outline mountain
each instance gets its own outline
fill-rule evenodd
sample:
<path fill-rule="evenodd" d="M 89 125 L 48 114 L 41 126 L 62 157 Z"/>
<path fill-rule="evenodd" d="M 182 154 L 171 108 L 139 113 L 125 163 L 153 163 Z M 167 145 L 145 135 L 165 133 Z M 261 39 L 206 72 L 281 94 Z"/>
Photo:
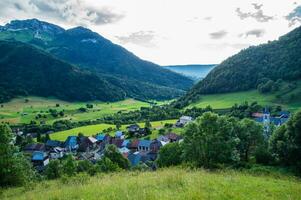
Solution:
<path fill-rule="evenodd" d="M 46 53 L 27 44 L 16 42 L 12 42 L 0 41 L 0 72 L 1 76 L 0 83 L 0 102 L 3 102 L 19 95 L 53 96 L 57 97 L 64 100 L 80 100 L 78 101 L 93 100 L 97 99 L 105 101 L 112 100 L 119 100 L 124 98 L 125 94 L 123 90 L 110 84 L 105 80 L 98 76 L 90 72 L 85 71 L 60 60 Z"/>
<path fill-rule="evenodd" d="M 5 40 L 9 40 L 25 42 L 44 50 L 62 60 L 94 73 L 101 74 L 107 81 L 115 83 L 125 90 L 131 91 L 135 94 L 125 94 L 128 96 L 136 96 L 143 99 L 146 96 L 153 99 L 153 95 L 140 95 L 140 91 L 148 90 L 152 94 L 160 93 L 160 98 L 171 98 L 183 94 L 184 90 L 188 90 L 192 86 L 193 82 L 191 79 L 161 67 L 155 64 L 141 59 L 136 56 L 122 47 L 111 42 L 100 35 L 88 29 L 82 27 L 78 27 L 66 30 L 56 25 L 40 21 L 36 19 L 29 20 L 15 20 L 0 28 L 0 39 Z M 164 90 L 173 96 L 169 96 L 161 93 L 160 90 Z"/>
<path fill-rule="evenodd" d="M 278 39 L 278 40 L 257 46 L 250 47 L 227 59 L 213 69 L 206 77 L 192 88 L 187 94 L 177 102 L 181 105 L 186 105 L 193 101 L 198 100 L 202 94 L 224 93 L 228 92 L 243 91 L 258 88 L 262 89 L 269 86 L 273 86 L 274 83 L 295 81 L 301 79 L 301 27 L 299 27 Z"/>
<path fill-rule="evenodd" d="M 184 75 L 193 79 L 194 80 L 199 80 L 205 78 L 208 73 L 216 66 L 215 64 L 203 65 L 198 65 L 194 64 L 196 65 L 175 65 L 163 66 L 166 68 L 177 73 Z"/>
<path fill-rule="evenodd" d="M 12 41 L 0 41 L 0 72 L 1 76 L 0 83 L 0 103 L 20 95 L 53 96 L 64 100 L 73 101 L 89 101 L 93 100 L 110 101 L 114 101 L 123 99 L 127 97 L 133 97 L 139 99 L 165 99 L 169 97 L 175 98 L 177 96 L 181 95 L 181 93 L 171 88 L 133 81 L 122 80 L 114 77 L 110 77 L 74 66 L 66 62 L 60 60 L 48 53 L 31 45 L 24 43 Z"/>

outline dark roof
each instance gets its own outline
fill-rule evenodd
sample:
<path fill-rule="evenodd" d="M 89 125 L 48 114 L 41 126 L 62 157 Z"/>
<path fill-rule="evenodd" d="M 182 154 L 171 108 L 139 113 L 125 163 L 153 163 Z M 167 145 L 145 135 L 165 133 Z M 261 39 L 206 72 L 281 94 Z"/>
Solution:
<path fill-rule="evenodd" d="M 32 143 L 34 144 L 29 144 L 24 147 L 23 150 L 26 151 L 45 151 L 46 147 L 45 149 L 45 144 L 37 143 Z"/>
<path fill-rule="evenodd" d="M 55 140 L 49 140 L 46 142 L 46 146 L 51 147 L 62 147 L 63 146 L 63 142 Z"/>
<path fill-rule="evenodd" d="M 182 137 L 174 133 L 169 133 L 165 135 L 169 140 L 178 140 Z"/>
<path fill-rule="evenodd" d="M 112 140 L 112 144 L 113 144 L 119 148 L 123 146 L 122 145 L 124 141 L 123 139 L 117 138 L 113 138 Z"/>

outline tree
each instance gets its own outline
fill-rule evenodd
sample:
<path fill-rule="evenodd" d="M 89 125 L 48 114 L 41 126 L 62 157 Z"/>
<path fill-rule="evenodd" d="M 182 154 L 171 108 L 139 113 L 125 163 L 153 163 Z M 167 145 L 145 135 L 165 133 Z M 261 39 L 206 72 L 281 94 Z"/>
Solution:
<path fill-rule="evenodd" d="M 300 111 L 295 114 L 295 115 L 291 117 L 287 123 L 287 124 L 283 125 L 274 131 L 274 132 L 270 139 L 270 149 L 273 154 L 280 164 L 296 167 L 299 171 L 301 174 L 301 111 Z"/>
<path fill-rule="evenodd" d="M 48 179 L 56 179 L 61 177 L 63 173 L 63 170 L 62 165 L 59 160 L 51 160 L 47 166 L 44 173 Z"/>
<path fill-rule="evenodd" d="M 65 161 L 64 159 L 63 166 L 63 170 L 64 174 L 67 174 L 68 176 L 72 176 L 76 174 L 76 163 L 73 157 L 71 156 L 73 155 L 68 155 L 66 159 Z"/>
<path fill-rule="evenodd" d="M 77 172 L 85 172 L 89 173 L 94 166 L 93 165 L 90 161 L 86 160 L 82 160 L 78 162 L 77 165 Z"/>
<path fill-rule="evenodd" d="M 152 126 L 150 122 L 151 121 L 146 121 L 145 124 L 145 130 L 147 135 L 149 135 L 153 132 L 151 130 Z"/>
<path fill-rule="evenodd" d="M 41 133 L 37 133 L 37 142 L 41 142 L 42 140 Z"/>
<path fill-rule="evenodd" d="M 116 129 L 119 130 L 120 130 L 121 126 L 121 124 L 118 120 L 118 122 L 116 122 Z"/>
<path fill-rule="evenodd" d="M 183 147 L 183 159 L 200 167 L 202 166 L 207 168 L 218 167 L 219 165 L 235 163 L 235 162 L 239 161 L 239 155 L 236 148 L 238 144 L 239 140 L 236 135 L 238 127 L 237 122 L 234 118 L 223 116 L 219 116 L 210 112 L 205 112 L 202 116 L 198 118 L 193 122 L 188 124 L 183 134 L 184 138 Z"/>
<path fill-rule="evenodd" d="M 111 172 L 115 172 L 120 170 L 120 169 L 117 163 L 112 162 L 108 157 L 104 157 L 99 161 L 98 161 L 96 165 L 97 165 L 97 168 L 101 171 L 99 172 L 104 172 L 106 173 Z"/>
<path fill-rule="evenodd" d="M 18 148 L 13 145 L 12 138 L 12 133 L 10 128 L 6 125 L 0 125 L 0 156 L 1 154 L 0 161 L 0 187 L 11 186 L 22 185 L 31 181 L 34 177 L 34 173 L 31 165 L 27 160 L 22 153 L 18 151 Z"/>
<path fill-rule="evenodd" d="M 124 156 L 120 153 L 115 145 L 107 145 L 105 150 L 104 157 L 109 158 L 112 162 L 117 164 L 119 168 L 124 169 L 129 169 L 130 165 L 129 160 L 123 157 Z"/>
<path fill-rule="evenodd" d="M 241 160 L 248 162 L 249 160 L 250 155 L 254 155 L 254 153 L 256 149 L 256 147 L 263 143 L 263 127 L 259 124 L 253 120 L 245 118 L 239 122 L 240 129 L 238 132 L 238 137 L 240 141 L 238 147 L 241 156 Z"/>
<path fill-rule="evenodd" d="M 172 166 L 180 164 L 182 160 L 181 158 L 183 149 L 180 143 L 174 142 L 176 143 L 171 143 L 167 144 L 161 148 L 159 152 L 159 156 L 156 162 L 159 166 L 160 167 L 165 167 Z"/>

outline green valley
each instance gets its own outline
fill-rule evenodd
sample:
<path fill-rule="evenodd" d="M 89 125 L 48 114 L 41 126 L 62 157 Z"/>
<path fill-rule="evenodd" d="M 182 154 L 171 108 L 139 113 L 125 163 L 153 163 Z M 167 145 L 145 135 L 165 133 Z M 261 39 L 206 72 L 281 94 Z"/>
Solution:
<path fill-rule="evenodd" d="M 121 101 L 111 103 L 111 102 L 106 103 L 98 101 L 88 102 L 68 102 L 60 100 L 54 98 L 50 98 L 36 97 L 31 96 L 29 97 L 22 97 L 16 98 L 11 101 L 6 103 L 2 103 L 0 107 L 0 122 L 8 122 L 11 124 L 18 124 L 23 123 L 27 124 L 33 121 L 43 121 L 47 124 L 51 124 L 57 120 L 68 119 L 74 121 L 91 120 L 119 112 L 127 112 L 140 109 L 142 107 L 148 107 L 151 105 L 148 103 L 132 99 L 128 99 Z M 58 111 L 58 112 L 63 111 L 65 115 L 54 117 L 49 112 L 50 109 L 54 109 Z M 86 109 L 88 103 L 94 106 L 92 107 L 94 108 Z M 81 108 L 85 108 L 86 110 L 85 112 L 78 110 Z M 35 118 L 39 115 L 43 116 L 37 119 Z M 164 102 L 153 102 L 161 104 Z"/>

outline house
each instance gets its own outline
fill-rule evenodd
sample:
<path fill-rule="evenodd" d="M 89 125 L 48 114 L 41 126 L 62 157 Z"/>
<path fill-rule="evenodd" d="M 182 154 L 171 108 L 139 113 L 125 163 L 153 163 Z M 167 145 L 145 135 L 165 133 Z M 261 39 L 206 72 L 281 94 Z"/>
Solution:
<path fill-rule="evenodd" d="M 180 117 L 180 119 L 176 122 L 175 126 L 178 127 L 183 127 L 187 124 L 193 120 L 192 117 L 188 116 L 184 116 Z"/>
<path fill-rule="evenodd" d="M 46 149 L 49 150 L 56 147 L 63 147 L 64 143 L 63 145 L 63 142 L 55 140 L 46 140 L 48 141 L 44 144 L 46 145 Z"/>
<path fill-rule="evenodd" d="M 124 139 L 125 137 L 122 131 L 116 131 L 115 136 L 117 138 Z"/>
<path fill-rule="evenodd" d="M 280 126 L 286 122 L 288 121 L 290 114 L 289 112 L 283 111 L 279 112 L 277 115 L 273 116 L 271 116 L 270 112 L 266 109 L 265 109 L 261 116 L 259 115 L 253 115 L 252 113 L 252 116 L 259 116 L 261 117 L 255 117 L 255 121 L 263 124 L 264 131 L 264 135 L 267 137 L 269 137 L 270 131 L 270 125 L 273 124 L 276 126 Z"/>
<path fill-rule="evenodd" d="M 159 136 L 158 136 L 157 140 L 163 142 L 167 142 L 168 144 L 169 140 L 166 136 L 161 135 Z"/>
<path fill-rule="evenodd" d="M 96 138 L 89 136 L 91 137 L 82 136 L 84 137 L 80 137 L 79 140 L 79 151 L 84 152 L 89 151 L 95 148 L 96 148 L 97 144 L 97 139 L 94 139 Z"/>
<path fill-rule="evenodd" d="M 130 153 L 130 150 L 126 147 L 121 147 L 123 148 L 118 148 L 119 152 L 125 157 L 127 158 L 129 153 Z"/>
<path fill-rule="evenodd" d="M 150 145 L 150 151 L 153 153 L 157 154 L 162 146 L 162 143 L 158 140 L 156 139 L 152 141 Z"/>
<path fill-rule="evenodd" d="M 112 138 L 111 143 L 112 144 L 119 148 L 121 148 L 124 141 L 124 139 L 116 138 Z"/>
<path fill-rule="evenodd" d="M 46 145 L 41 143 L 32 143 L 34 144 L 29 144 L 24 147 L 23 150 L 25 153 L 29 153 L 31 154 L 37 151 L 42 151 L 42 152 L 46 151 Z"/>
<path fill-rule="evenodd" d="M 133 167 L 138 165 L 141 161 L 142 156 L 141 156 L 140 152 L 133 152 L 135 153 L 131 153 L 128 155 L 128 159 Z"/>
<path fill-rule="evenodd" d="M 65 142 L 64 145 L 65 148 L 69 151 L 73 151 L 77 149 L 78 149 L 79 145 L 78 146 L 77 136 L 68 136 L 68 137 Z"/>
<path fill-rule="evenodd" d="M 47 154 L 48 153 L 46 153 L 42 151 L 37 151 L 33 152 L 31 160 L 33 164 L 34 167 L 41 169 L 40 167 L 44 167 L 49 164 L 49 158 Z"/>
<path fill-rule="evenodd" d="M 138 150 L 139 140 L 138 139 L 134 139 L 128 144 L 128 148 L 133 151 L 137 151 Z"/>
<path fill-rule="evenodd" d="M 177 142 L 181 140 L 182 138 L 182 137 L 174 133 L 169 133 L 164 136 L 168 139 L 169 142 Z"/>
<path fill-rule="evenodd" d="M 64 155 L 65 149 L 60 147 L 54 147 L 50 152 L 50 158 L 53 159 L 58 159 L 63 157 Z"/>
<path fill-rule="evenodd" d="M 124 140 L 121 146 L 123 147 L 127 147 L 128 148 L 130 144 L 131 141 L 127 139 L 125 140 Z"/>
<path fill-rule="evenodd" d="M 128 125 L 127 129 L 130 135 L 135 135 L 139 132 L 140 126 L 137 124 L 133 124 L 129 126 Z"/>
<path fill-rule="evenodd" d="M 138 151 L 150 151 L 150 147 L 152 142 L 151 140 L 140 140 L 138 144 Z"/>

